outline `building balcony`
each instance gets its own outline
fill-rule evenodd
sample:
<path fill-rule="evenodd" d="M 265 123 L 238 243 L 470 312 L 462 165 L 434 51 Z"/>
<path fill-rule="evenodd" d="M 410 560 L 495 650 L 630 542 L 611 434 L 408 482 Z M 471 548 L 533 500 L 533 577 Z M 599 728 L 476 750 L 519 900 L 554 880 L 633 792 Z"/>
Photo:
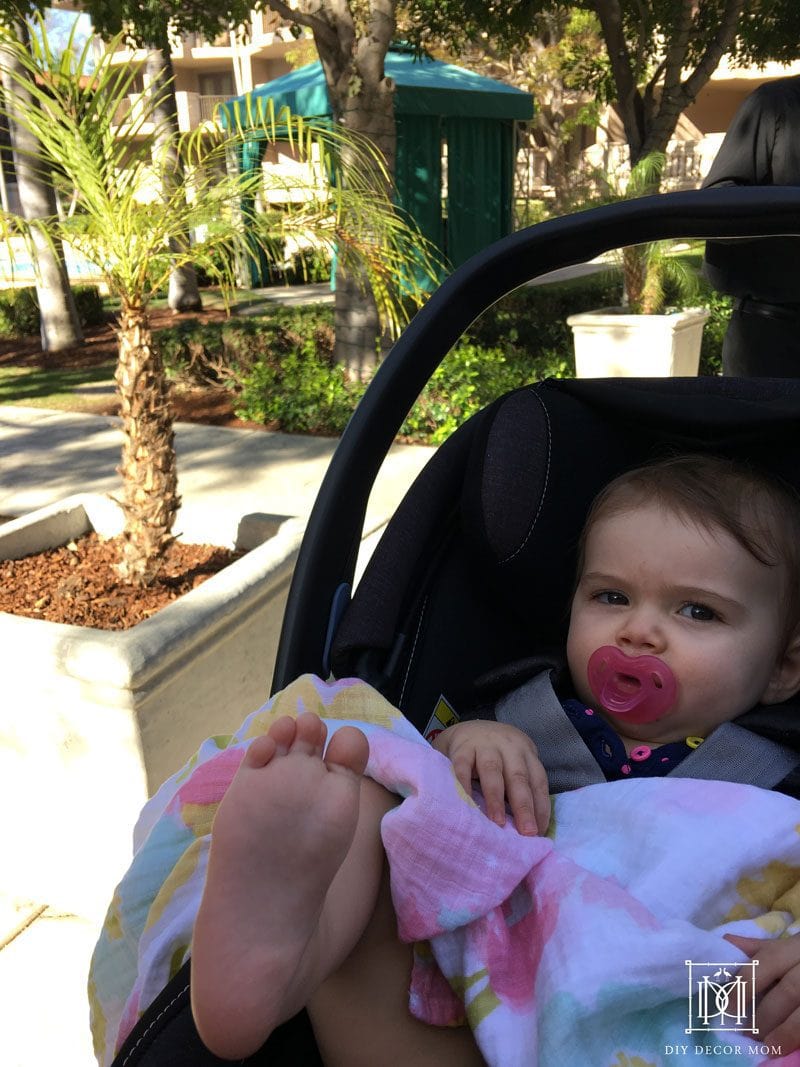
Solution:
<path fill-rule="evenodd" d="M 250 20 L 245 26 L 241 35 L 232 40 L 231 32 L 221 32 L 212 40 L 197 32 L 187 33 L 172 46 L 172 58 L 179 66 L 189 63 L 195 64 L 210 60 L 229 59 L 240 53 L 252 55 L 271 50 L 276 45 L 293 44 L 295 39 L 288 27 L 279 16 L 270 11 L 252 11 Z"/>
<path fill-rule="evenodd" d="M 217 107 L 229 98 L 224 95 L 209 95 L 179 90 L 175 93 L 177 109 L 178 124 L 180 132 L 187 132 L 205 124 L 214 124 Z M 149 122 L 141 123 L 143 109 L 146 96 L 142 94 L 130 94 L 118 109 L 115 119 L 115 124 L 119 129 L 134 123 L 141 124 L 140 133 L 145 136 L 152 132 L 153 124 Z"/>
<path fill-rule="evenodd" d="M 669 142 L 661 185 L 662 191 L 698 189 L 710 168 L 724 137 L 724 133 L 714 133 L 693 140 L 675 139 Z M 517 156 L 515 194 L 519 198 L 550 199 L 556 194 L 545 149 L 533 146 L 521 150 Z M 624 190 L 629 172 L 629 145 L 618 142 L 605 142 L 592 145 L 581 153 L 577 169 L 589 177 L 594 173 L 600 172 L 608 178 L 610 184 Z"/>

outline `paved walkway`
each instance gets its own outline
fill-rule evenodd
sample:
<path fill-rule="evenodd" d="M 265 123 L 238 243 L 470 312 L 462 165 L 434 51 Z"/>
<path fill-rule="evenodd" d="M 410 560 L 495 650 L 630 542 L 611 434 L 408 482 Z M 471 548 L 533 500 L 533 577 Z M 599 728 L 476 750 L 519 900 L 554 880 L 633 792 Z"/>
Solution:
<path fill-rule="evenodd" d="M 253 512 L 308 517 L 337 439 L 177 423 L 175 435 L 179 474 L 179 489 L 183 502 L 177 526 L 184 540 L 202 540 L 223 544 L 233 543 L 239 518 Z M 117 473 L 122 439 L 119 418 L 69 413 L 39 408 L 0 406 L 0 516 L 15 517 L 80 492 L 118 493 L 122 483 Z M 387 520 L 401 496 L 433 451 L 430 447 L 394 445 L 383 466 L 368 506 L 365 533 L 370 532 Z"/>
<path fill-rule="evenodd" d="M 23 901 L 14 893 L 13 872 L 3 869 L 0 878 L 0 1058 L 3 1067 L 94 1067 L 88 1025 L 85 985 L 88 962 L 98 933 L 96 925 L 83 917 L 55 915 L 45 901 Z M 216 428 L 180 423 L 176 428 L 180 491 L 184 502 L 177 523 L 185 539 L 232 544 L 240 516 L 254 512 L 307 517 L 337 441 L 332 439 L 294 436 L 268 432 Z M 78 492 L 115 493 L 121 485 L 117 470 L 121 440 L 120 423 L 116 418 L 72 414 L 34 408 L 0 406 L 0 517 L 15 517 Z M 424 447 L 394 446 L 382 467 L 368 507 L 365 533 L 379 530 L 434 449 Z"/>

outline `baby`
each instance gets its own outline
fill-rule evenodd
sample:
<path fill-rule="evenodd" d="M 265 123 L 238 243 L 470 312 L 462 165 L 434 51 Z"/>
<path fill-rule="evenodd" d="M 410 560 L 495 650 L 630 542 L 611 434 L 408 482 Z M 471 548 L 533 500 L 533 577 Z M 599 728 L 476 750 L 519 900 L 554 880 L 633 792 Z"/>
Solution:
<path fill-rule="evenodd" d="M 719 726 L 757 705 L 781 703 L 800 689 L 800 503 L 789 489 L 749 470 L 712 457 L 686 456 L 626 473 L 606 487 L 592 505 L 584 530 L 567 642 L 567 663 L 576 698 L 564 704 L 574 722 L 589 711 L 607 723 L 610 744 L 617 738 L 630 758 L 622 766 L 626 776 L 666 774 Z M 434 745 L 449 757 L 464 787 L 478 779 L 489 816 L 502 825 L 507 801 L 519 832 L 530 834 L 546 830 L 550 811 L 546 769 L 540 764 L 533 741 L 512 726 L 475 720 L 454 725 L 435 738 Z M 782 1045 L 784 1054 L 800 1046 L 800 937 L 765 942 L 730 936 L 746 952 L 758 952 L 759 1025 L 766 1044 Z"/>
<path fill-rule="evenodd" d="M 371 1064 L 376 1046 L 392 1051 L 395 1063 L 468 1065 L 483 1062 L 467 1030 L 430 1027 L 412 1018 L 406 1007 L 412 950 L 398 941 L 380 835 L 380 819 L 399 799 L 362 775 L 368 754 L 365 736 L 352 727 L 341 727 L 322 756 L 326 729 L 317 717 L 303 714 L 297 720 L 281 719 L 252 744 L 215 818 L 206 887 L 195 926 L 192 954 L 192 1003 L 198 1031 L 213 1053 L 237 1059 L 256 1051 L 276 1025 L 307 1006 L 325 1064 Z M 563 706 L 581 735 L 589 718 L 630 758 L 610 776 L 666 773 L 722 724 L 761 704 L 779 703 L 800 690 L 800 504 L 786 487 L 726 461 L 694 455 L 627 473 L 602 491 L 591 510 L 583 537 L 566 652 L 574 695 Z M 447 755 L 466 790 L 479 781 L 488 816 L 502 825 L 508 804 L 520 834 L 544 833 L 550 817 L 547 772 L 526 733 L 490 720 L 455 724 L 437 737 L 434 746 Z M 789 1052 L 800 1047 L 800 938 L 763 942 L 730 936 L 745 953 L 757 953 L 760 1040 Z"/>

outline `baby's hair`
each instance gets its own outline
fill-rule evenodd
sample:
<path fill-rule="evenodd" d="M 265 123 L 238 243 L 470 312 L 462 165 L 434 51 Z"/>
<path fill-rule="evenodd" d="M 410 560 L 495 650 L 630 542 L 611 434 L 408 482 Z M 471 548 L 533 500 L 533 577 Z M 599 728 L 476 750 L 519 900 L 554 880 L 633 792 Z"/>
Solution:
<path fill-rule="evenodd" d="M 743 462 L 706 454 L 686 454 L 658 461 L 626 472 L 609 483 L 595 498 L 590 508 L 579 545 L 579 577 L 582 570 L 586 537 L 598 519 L 626 512 L 637 505 L 653 503 L 700 527 L 723 529 L 762 565 L 785 567 L 784 597 L 785 635 L 787 643 L 800 622 L 800 496 L 786 483 L 774 476 Z"/>

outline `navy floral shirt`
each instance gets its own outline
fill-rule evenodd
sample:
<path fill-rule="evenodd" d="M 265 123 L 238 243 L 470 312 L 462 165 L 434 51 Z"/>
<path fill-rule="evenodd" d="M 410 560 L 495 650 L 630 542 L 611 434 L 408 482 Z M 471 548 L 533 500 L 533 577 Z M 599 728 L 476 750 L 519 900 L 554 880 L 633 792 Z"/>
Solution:
<path fill-rule="evenodd" d="M 664 744 L 652 749 L 645 744 L 639 745 L 628 754 L 622 741 L 613 729 L 603 718 L 577 699 L 568 699 L 562 703 L 566 713 L 596 760 L 608 781 L 630 778 L 664 776 L 702 742 L 702 738 L 692 737 L 676 742 Z"/>

